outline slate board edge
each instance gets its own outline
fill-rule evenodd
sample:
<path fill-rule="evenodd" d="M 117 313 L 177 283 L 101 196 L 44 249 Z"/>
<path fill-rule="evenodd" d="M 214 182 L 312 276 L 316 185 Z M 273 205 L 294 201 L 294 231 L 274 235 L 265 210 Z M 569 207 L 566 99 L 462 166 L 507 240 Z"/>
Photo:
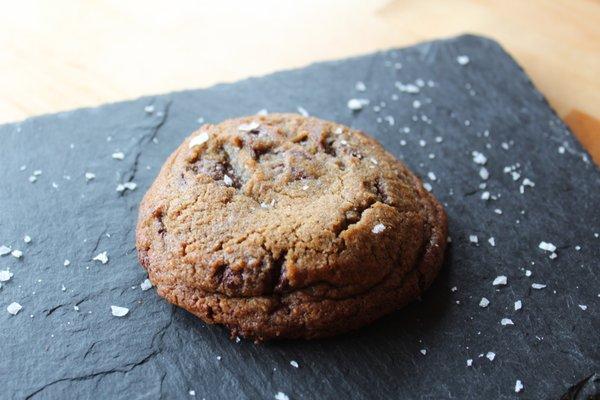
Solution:
<path fill-rule="evenodd" d="M 16 121 L 0 124 L 0 128 L 6 127 L 11 125 L 16 126 L 31 120 L 43 119 L 49 117 L 63 115 L 78 111 L 94 110 L 98 108 L 138 102 L 142 100 L 152 100 L 160 96 L 166 97 L 170 97 L 174 95 L 193 92 L 201 90 L 218 90 L 223 88 L 227 88 L 240 83 L 266 79 L 291 72 L 318 66 L 334 65 L 338 63 L 389 52 L 429 46 L 442 42 L 448 43 L 459 42 L 463 40 L 473 40 L 480 41 L 491 47 L 495 47 L 505 54 L 524 75 L 533 91 L 537 93 L 556 119 L 560 121 L 564 129 L 568 131 L 579 147 L 579 152 L 590 161 L 592 159 L 589 153 L 569 127 L 560 117 L 547 98 L 535 85 L 525 70 L 500 43 L 490 37 L 468 33 L 417 43 L 413 45 L 404 47 L 393 47 L 359 55 L 333 60 L 315 62 L 295 68 L 284 69 L 263 75 L 253 76 L 235 81 L 231 82 L 224 82 L 205 87 L 190 89 L 172 91 L 160 94 L 145 95 L 130 99 L 104 103 L 99 105 L 79 108 L 52 113 L 42 114 Z M 596 164 L 596 169 L 600 169 Z"/>

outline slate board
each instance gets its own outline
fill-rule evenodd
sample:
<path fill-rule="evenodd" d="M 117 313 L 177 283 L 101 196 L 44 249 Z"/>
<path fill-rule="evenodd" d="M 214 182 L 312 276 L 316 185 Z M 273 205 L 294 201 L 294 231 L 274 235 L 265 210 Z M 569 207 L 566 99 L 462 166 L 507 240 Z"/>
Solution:
<path fill-rule="evenodd" d="M 125 398 L 129 399 L 190 398 L 189 389 L 200 399 L 270 399 L 279 391 L 294 399 L 547 398 L 600 396 L 599 352 L 600 172 L 520 68 L 494 41 L 470 35 L 451 39 L 288 71 L 207 89 L 181 92 L 29 119 L 0 127 L 0 243 L 24 251 L 20 260 L 8 255 L 0 258 L 0 269 L 10 269 L 15 275 L 0 288 L 0 398 Z M 138 204 L 166 157 L 198 124 L 199 117 L 210 123 L 263 110 L 296 111 L 298 105 L 314 115 L 368 131 L 432 185 L 434 193 L 446 206 L 452 240 L 441 276 L 421 301 L 356 332 L 327 340 L 278 342 L 256 345 L 250 341 L 232 342 L 223 328 L 206 325 L 138 286 L 146 278 L 136 259 L 134 232 Z M 481 151 L 487 158 L 488 181 L 482 181 L 471 151 Z M 350 98 L 369 98 L 370 106 L 354 114 L 345 105 Z M 542 240 L 558 246 L 556 260 L 537 247 Z M 420 93 L 399 92 L 396 82 L 416 84 Z M 131 309 L 125 318 L 111 316 L 111 304 Z M 138 189 L 117 193 L 117 183 L 136 181 Z M 15 300 L 24 307 L 15 317 L 5 310 Z M 91 258 L 106 250 L 110 261 L 105 266 Z M 507 286 L 491 286 L 497 275 L 507 275 Z M 502 170 L 517 163 L 518 181 Z M 518 192 L 525 177 L 536 184 Z M 486 190 L 498 199 L 485 201 L 479 197 Z M 515 395 L 515 380 L 521 380 L 525 390 Z M 478 306 L 482 296 L 491 300 L 487 309 Z M 366 83 L 366 92 L 355 90 L 357 80 Z M 35 183 L 28 181 L 34 170 L 42 170 Z M 111 157 L 117 150 L 125 153 L 122 162 Z M 86 183 L 84 172 L 95 172 L 96 178 Z M 469 56 L 466 66 L 456 62 L 459 55 Z M 531 283 L 545 283 L 546 289 L 532 290 Z M 515 325 L 501 326 L 501 318 L 511 318 Z M 512 309 L 516 299 L 524 302 L 521 311 Z M 478 244 L 470 243 L 468 235 L 478 235 Z M 31 244 L 23 243 L 23 235 L 31 235 Z M 480 355 L 495 352 L 494 361 Z M 438 179 L 426 178 L 431 170 Z"/>

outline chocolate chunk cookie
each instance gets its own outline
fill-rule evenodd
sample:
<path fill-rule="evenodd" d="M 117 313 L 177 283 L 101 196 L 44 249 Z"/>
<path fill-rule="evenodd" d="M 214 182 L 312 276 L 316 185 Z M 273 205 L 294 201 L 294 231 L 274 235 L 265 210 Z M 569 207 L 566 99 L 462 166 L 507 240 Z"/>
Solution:
<path fill-rule="evenodd" d="M 234 334 L 261 340 L 273 338 L 315 338 L 333 335 L 365 325 L 415 299 L 430 285 L 442 263 L 447 234 L 445 210 L 422 186 L 421 181 L 371 137 L 342 125 L 314 118 L 290 114 L 273 114 L 229 120 L 216 125 L 205 125 L 187 139 L 168 159 L 141 203 L 136 237 L 139 260 L 160 295 L 209 323 L 225 324 Z"/>

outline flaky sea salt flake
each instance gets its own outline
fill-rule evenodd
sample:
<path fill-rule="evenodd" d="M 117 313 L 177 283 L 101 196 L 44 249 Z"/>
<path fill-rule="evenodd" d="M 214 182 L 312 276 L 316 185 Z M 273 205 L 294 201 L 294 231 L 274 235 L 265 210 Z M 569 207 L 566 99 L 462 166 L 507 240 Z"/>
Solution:
<path fill-rule="evenodd" d="M 125 307 L 115 306 L 116 305 L 112 305 L 110 306 L 112 315 L 118 317 L 123 317 L 127 315 L 129 311 L 129 309 Z"/>
<path fill-rule="evenodd" d="M 281 392 L 277 392 L 274 397 L 275 399 L 276 400 L 289 400 L 289 398 L 285 393 Z"/>
<path fill-rule="evenodd" d="M 420 90 L 418 86 L 414 84 L 408 83 L 409 84 L 404 84 L 400 82 L 395 82 L 395 85 L 398 90 L 405 93 L 415 94 L 420 92 Z"/>
<path fill-rule="evenodd" d="M 534 283 L 530 286 L 534 289 L 539 290 L 543 289 L 547 287 L 547 285 L 538 283 Z"/>
<path fill-rule="evenodd" d="M 199 134 L 191 139 L 189 143 L 189 148 L 192 148 L 196 146 L 200 146 L 201 145 L 209 140 L 209 133 L 204 131 Z"/>
<path fill-rule="evenodd" d="M 7 306 L 6 310 L 7 310 L 9 314 L 14 315 L 16 315 L 22 308 L 22 307 L 19 303 L 15 302 L 13 302 Z"/>
<path fill-rule="evenodd" d="M 551 252 L 555 252 L 556 248 L 557 249 L 555 245 L 549 242 L 541 241 L 538 246 L 541 249 L 545 251 Z"/>
<path fill-rule="evenodd" d="M 507 277 L 503 275 L 499 276 L 497 276 L 494 280 L 492 284 L 494 285 L 492 286 L 506 285 L 507 283 Z"/>
<path fill-rule="evenodd" d="M 105 264 L 107 263 L 109 259 L 107 253 L 107 251 L 104 251 L 95 256 L 92 260 L 102 262 L 100 263 Z"/>
<path fill-rule="evenodd" d="M 382 232 L 386 229 L 385 225 L 381 223 L 379 223 L 372 228 L 372 233 L 377 234 L 381 233 Z"/>
<path fill-rule="evenodd" d="M 479 303 L 479 306 L 483 308 L 487 307 L 489 304 L 490 303 L 488 299 L 484 297 L 482 297 Z"/>
<path fill-rule="evenodd" d="M 127 190 L 133 191 L 134 190 L 137 188 L 137 184 L 134 182 L 125 182 L 125 183 L 117 185 L 116 191 L 121 193 Z"/>
<path fill-rule="evenodd" d="M 456 57 L 456 60 L 458 64 L 463 66 L 468 64 L 470 61 L 469 57 L 465 55 L 460 55 Z"/>
<path fill-rule="evenodd" d="M 489 177 L 489 172 L 485 167 L 481 167 L 479 171 L 479 175 L 483 180 L 487 180 Z"/>
<path fill-rule="evenodd" d="M 348 99 L 347 106 L 348 108 L 353 111 L 358 111 L 362 109 L 365 106 L 369 104 L 369 100 L 367 99 L 357 98 L 353 98 L 349 100 Z"/>
<path fill-rule="evenodd" d="M 303 116 L 306 117 L 310 116 L 309 115 L 308 111 L 304 108 L 300 106 L 298 106 L 297 109 L 298 113 Z"/>
<path fill-rule="evenodd" d="M 246 124 L 242 124 L 238 126 L 238 130 L 242 132 L 251 132 L 255 131 L 260 127 L 260 123 L 256 121 L 252 121 Z"/>
<path fill-rule="evenodd" d="M 485 165 L 487 162 L 487 158 L 484 154 L 477 151 L 474 151 L 472 152 L 473 162 L 480 165 Z"/>
<path fill-rule="evenodd" d="M 7 270 L 0 270 L 0 282 L 4 282 L 9 281 L 14 274 L 11 272 Z"/>
<path fill-rule="evenodd" d="M 145 279 L 140 285 L 141 290 L 145 291 L 150 289 L 153 286 L 150 280 L 149 279 Z"/>
<path fill-rule="evenodd" d="M 529 179 L 528 178 L 524 178 L 522 182 L 522 185 L 531 187 L 535 187 L 535 183 Z"/>
<path fill-rule="evenodd" d="M 522 384 L 521 380 L 516 380 L 515 387 L 515 392 L 517 393 L 521 392 L 524 388 L 523 384 Z"/>
<path fill-rule="evenodd" d="M 515 300 L 514 306 L 514 310 L 517 311 L 521 309 L 522 307 L 522 302 L 521 300 L 517 300 L 516 302 Z"/>
<path fill-rule="evenodd" d="M 4 245 L 0 245 L 0 256 L 3 256 L 11 253 L 11 248 Z"/>

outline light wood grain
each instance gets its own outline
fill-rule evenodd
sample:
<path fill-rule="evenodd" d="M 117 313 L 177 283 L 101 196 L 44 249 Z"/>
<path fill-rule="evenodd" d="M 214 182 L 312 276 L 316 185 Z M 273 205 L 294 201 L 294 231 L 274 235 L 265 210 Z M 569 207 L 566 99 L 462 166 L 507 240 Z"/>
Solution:
<path fill-rule="evenodd" d="M 282 69 L 302 66 L 315 61 L 334 59 L 466 32 L 485 34 L 499 41 L 524 67 L 561 116 L 565 117 L 596 160 L 600 163 L 600 149 L 594 146 L 600 135 L 597 122 L 600 116 L 600 2 L 591 0 L 516 0 L 488 1 L 466 0 L 329 0 L 205 1 L 21 0 L 3 3 L 0 22 L 0 122 L 9 122 L 35 115 L 176 90 L 203 87 Z"/>

